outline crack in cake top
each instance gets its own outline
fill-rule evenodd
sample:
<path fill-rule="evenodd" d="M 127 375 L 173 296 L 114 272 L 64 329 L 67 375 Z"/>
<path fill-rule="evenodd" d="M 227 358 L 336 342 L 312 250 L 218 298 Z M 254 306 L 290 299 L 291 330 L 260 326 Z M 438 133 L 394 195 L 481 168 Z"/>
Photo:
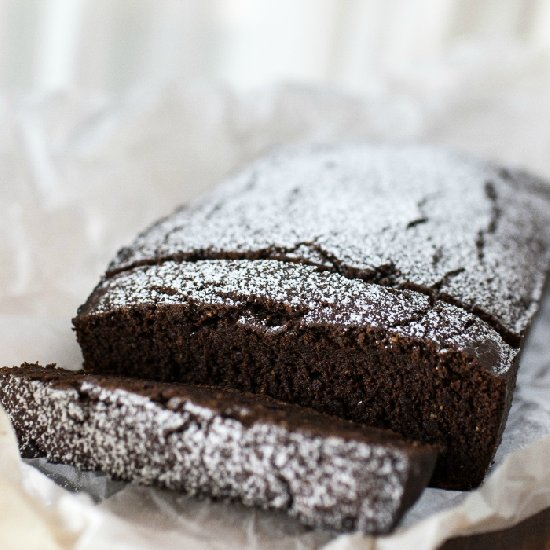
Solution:
<path fill-rule="evenodd" d="M 144 264 L 156 264 L 167 260 L 228 259 L 274 259 L 316 265 L 348 277 L 397 288 L 412 288 L 472 311 L 497 329 L 510 344 L 518 345 L 538 306 L 549 262 L 550 239 L 547 228 L 550 221 L 550 194 L 539 181 L 525 174 L 509 171 L 471 157 L 429 147 L 349 144 L 284 151 L 265 157 L 226 181 L 212 193 L 189 207 L 182 208 L 141 233 L 130 247 L 122 248 L 108 269 L 107 276 Z"/>

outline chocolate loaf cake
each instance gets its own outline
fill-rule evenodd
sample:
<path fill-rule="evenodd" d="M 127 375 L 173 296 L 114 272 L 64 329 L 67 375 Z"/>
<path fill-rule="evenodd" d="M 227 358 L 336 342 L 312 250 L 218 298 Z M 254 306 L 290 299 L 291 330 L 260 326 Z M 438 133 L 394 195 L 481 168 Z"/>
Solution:
<path fill-rule="evenodd" d="M 71 464 L 84 469 L 101 470 L 115 477 L 223 499 L 238 500 L 247 505 L 286 511 L 307 525 L 343 530 L 357 529 L 369 533 L 384 533 L 391 529 L 427 484 L 435 462 L 436 448 L 407 442 L 392 432 L 358 426 L 305 409 L 281 403 L 268 398 L 213 388 L 149 382 L 123 378 L 94 376 L 35 365 L 0 369 L 0 402 L 12 419 L 22 452 L 28 456 L 46 456 L 50 461 Z"/>
<path fill-rule="evenodd" d="M 140 234 L 132 245 L 122 249 L 74 320 L 86 371 L 231 387 L 306 406 L 363 424 L 389 428 L 409 438 L 444 446 L 431 483 L 437 486 L 463 490 L 480 484 L 496 450 L 507 417 L 521 347 L 540 301 L 550 257 L 550 197 L 543 183 L 530 176 L 461 155 L 419 146 L 377 146 L 354 144 L 342 146 L 321 146 L 276 154 L 259 161 L 192 206 L 182 208 Z"/>

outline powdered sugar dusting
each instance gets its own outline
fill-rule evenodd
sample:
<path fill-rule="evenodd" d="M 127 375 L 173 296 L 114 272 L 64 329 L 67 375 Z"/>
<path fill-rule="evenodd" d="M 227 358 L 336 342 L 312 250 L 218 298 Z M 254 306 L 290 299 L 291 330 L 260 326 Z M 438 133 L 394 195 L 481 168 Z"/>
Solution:
<path fill-rule="evenodd" d="M 524 331 L 536 310 L 549 261 L 549 235 L 550 211 L 548 197 L 534 189 L 527 176 L 512 174 L 490 164 L 456 154 L 419 146 L 377 146 L 357 144 L 319 147 L 276 154 L 259 161 L 221 186 L 218 190 L 190 208 L 181 210 L 145 231 L 129 248 L 122 249 L 110 268 L 109 274 L 143 263 L 161 262 L 167 259 L 239 257 L 285 259 L 327 267 L 346 275 L 398 287 L 412 283 L 490 317 L 503 332 L 516 337 Z"/>
<path fill-rule="evenodd" d="M 3 372 L 2 402 L 12 417 L 22 446 L 29 444 L 46 451 L 49 461 L 69 463 L 81 468 L 102 470 L 113 476 L 219 498 L 237 499 L 248 505 L 285 510 L 306 524 L 341 529 L 358 529 L 371 533 L 386 532 L 399 518 L 404 497 L 404 488 L 423 466 L 403 446 L 336 435 L 320 436 L 299 427 L 289 428 L 286 424 L 258 418 L 251 424 L 223 415 L 216 408 L 195 402 L 182 389 L 180 398 L 167 405 L 130 391 L 102 385 L 101 380 L 84 377 L 70 386 L 58 386 L 50 381 Z"/>
<path fill-rule="evenodd" d="M 466 350 L 475 358 L 487 353 L 488 346 L 494 355 L 490 368 L 497 374 L 508 372 L 516 353 L 493 329 L 473 315 L 462 309 L 440 301 L 433 303 L 426 295 L 409 290 L 394 290 L 305 265 L 268 260 L 201 260 L 194 262 L 179 262 L 167 261 L 159 265 L 144 266 L 120 273 L 104 281 L 95 294 L 95 300 L 86 314 L 97 315 L 136 305 L 152 305 L 161 306 L 194 304 L 231 307 L 241 312 L 239 322 L 253 329 L 272 333 L 285 330 L 285 322 L 299 322 L 301 326 L 337 325 L 343 327 L 380 328 L 388 333 L 430 341 L 442 351 L 448 348 Z M 270 311 L 277 314 L 281 324 L 267 323 L 267 315 Z M 263 305 L 261 314 L 257 314 L 254 305 Z"/>

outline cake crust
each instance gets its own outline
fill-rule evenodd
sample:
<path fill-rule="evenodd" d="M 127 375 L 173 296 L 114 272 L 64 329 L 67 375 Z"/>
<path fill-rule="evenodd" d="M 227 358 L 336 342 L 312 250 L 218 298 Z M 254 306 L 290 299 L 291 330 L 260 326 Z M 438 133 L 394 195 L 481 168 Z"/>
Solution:
<path fill-rule="evenodd" d="M 523 172 L 513 171 L 469 156 L 424 146 L 378 146 L 359 143 L 283 151 L 261 159 L 226 182 L 197 204 L 181 209 L 147 229 L 130 246 L 121 249 L 107 271 L 107 276 L 144 264 L 157 264 L 167 260 L 224 259 L 274 259 L 318 266 L 348 277 L 395 288 L 411 288 L 472 311 L 494 327 L 509 344 L 517 345 L 527 329 L 538 306 L 549 261 L 549 237 L 548 233 L 550 192 L 543 182 Z"/>

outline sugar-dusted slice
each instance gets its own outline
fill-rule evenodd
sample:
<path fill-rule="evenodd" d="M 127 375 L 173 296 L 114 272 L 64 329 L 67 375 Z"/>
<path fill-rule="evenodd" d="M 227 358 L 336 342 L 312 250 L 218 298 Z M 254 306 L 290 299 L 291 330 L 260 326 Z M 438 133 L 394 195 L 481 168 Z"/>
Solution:
<path fill-rule="evenodd" d="M 404 440 L 390 431 L 361 427 L 302 408 L 281 403 L 268 398 L 216 388 L 165 384 L 134 379 L 96 376 L 27 364 L 20 367 L 0 369 L 0 402 L 12 419 L 23 454 L 30 456 L 46 456 L 48 460 L 105 472 L 117 478 L 161 486 L 194 494 L 239 501 L 247 505 L 284 511 L 308 525 L 340 530 L 359 530 L 369 533 L 387 533 L 415 501 L 430 478 L 436 457 L 436 448 Z"/>

